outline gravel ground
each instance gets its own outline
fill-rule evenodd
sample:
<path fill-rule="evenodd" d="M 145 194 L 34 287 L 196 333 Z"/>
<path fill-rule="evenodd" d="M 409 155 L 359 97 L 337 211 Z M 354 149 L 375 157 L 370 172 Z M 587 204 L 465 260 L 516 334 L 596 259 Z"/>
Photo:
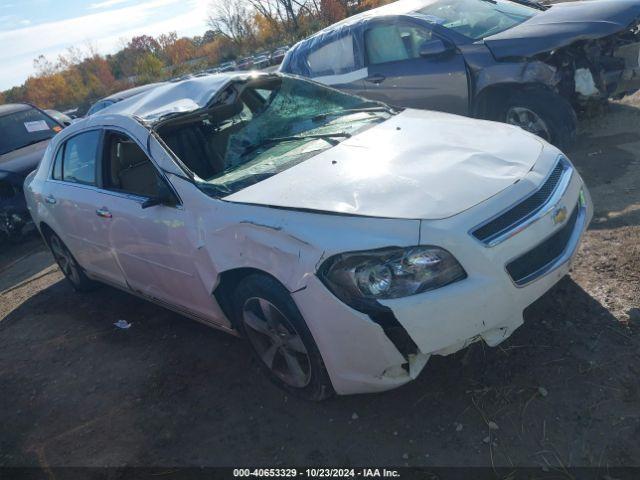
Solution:
<path fill-rule="evenodd" d="M 389 393 L 337 398 L 319 405 L 285 396 L 260 374 L 243 342 L 121 292 L 106 287 L 85 296 L 73 293 L 36 237 L 0 255 L 0 426 L 0 466 L 77 466 L 168 465 L 174 466 L 287 465 L 332 465 L 503 466 L 524 465 L 561 471 L 568 466 L 640 466 L 640 245 L 640 121 L 640 97 L 612 105 L 604 117 L 583 122 L 577 148 L 569 154 L 590 187 L 597 214 L 573 267 L 573 273 L 525 312 L 526 324 L 495 350 L 478 344 L 453 356 L 433 358 L 416 382 Z M 129 330 L 116 330 L 112 324 L 121 318 L 133 323 Z"/>

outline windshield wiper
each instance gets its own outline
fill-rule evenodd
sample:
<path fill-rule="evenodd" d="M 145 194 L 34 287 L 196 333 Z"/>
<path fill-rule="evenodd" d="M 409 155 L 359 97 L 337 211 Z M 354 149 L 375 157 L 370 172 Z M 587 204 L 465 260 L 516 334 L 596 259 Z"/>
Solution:
<path fill-rule="evenodd" d="M 389 107 L 378 106 L 380 107 L 357 108 L 351 109 L 337 110 L 329 112 L 322 113 L 312 117 L 312 121 L 317 121 L 325 118 L 331 116 L 340 116 L 352 114 L 357 113 L 366 113 L 385 112 L 393 114 L 397 111 Z"/>
<path fill-rule="evenodd" d="M 337 138 L 350 138 L 352 134 L 344 132 L 337 132 L 339 133 L 316 134 L 302 135 L 282 137 L 267 138 L 257 144 L 247 146 L 242 153 L 243 157 L 261 148 L 271 145 L 287 142 L 310 139 L 321 139 L 325 140 L 333 146 L 337 145 L 339 142 L 334 139 Z"/>

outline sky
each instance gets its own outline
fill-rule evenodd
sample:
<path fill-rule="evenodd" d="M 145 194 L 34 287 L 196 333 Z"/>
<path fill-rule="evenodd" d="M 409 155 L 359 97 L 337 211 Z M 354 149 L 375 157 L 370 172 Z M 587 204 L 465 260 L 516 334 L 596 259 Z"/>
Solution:
<path fill-rule="evenodd" d="M 22 84 L 34 71 L 33 60 L 41 54 L 54 61 L 71 46 L 85 48 L 90 44 L 103 54 L 113 53 L 119 49 L 123 39 L 128 40 L 133 36 L 144 34 L 155 36 L 175 30 L 180 35 L 197 35 L 206 32 L 207 9 L 212 0 L 0 0 L 0 91 Z"/>

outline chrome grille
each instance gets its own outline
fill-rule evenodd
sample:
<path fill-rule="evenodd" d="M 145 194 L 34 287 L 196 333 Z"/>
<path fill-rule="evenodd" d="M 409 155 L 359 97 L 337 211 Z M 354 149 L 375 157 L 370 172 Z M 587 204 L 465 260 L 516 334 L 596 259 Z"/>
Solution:
<path fill-rule="evenodd" d="M 580 207 L 578 204 L 574 209 L 566 224 L 554 234 L 536 247 L 506 265 L 506 269 L 516 285 L 521 286 L 527 284 L 531 279 L 535 278 L 538 273 L 546 267 L 551 264 L 563 254 L 570 240 L 576 225 Z"/>
<path fill-rule="evenodd" d="M 494 240 L 513 230 L 540 211 L 556 191 L 565 172 L 571 168 L 567 161 L 560 159 L 541 187 L 535 192 L 511 208 L 472 231 L 472 235 L 479 240 L 488 245 L 492 244 Z"/>

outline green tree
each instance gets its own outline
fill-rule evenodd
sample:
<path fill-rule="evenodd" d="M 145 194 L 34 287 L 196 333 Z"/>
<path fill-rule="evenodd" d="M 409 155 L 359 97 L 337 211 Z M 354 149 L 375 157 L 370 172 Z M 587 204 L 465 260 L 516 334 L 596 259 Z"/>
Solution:
<path fill-rule="evenodd" d="M 135 72 L 138 77 L 138 83 L 148 83 L 160 80 L 163 76 L 163 72 L 164 64 L 157 56 L 151 53 L 147 53 L 137 60 Z"/>

